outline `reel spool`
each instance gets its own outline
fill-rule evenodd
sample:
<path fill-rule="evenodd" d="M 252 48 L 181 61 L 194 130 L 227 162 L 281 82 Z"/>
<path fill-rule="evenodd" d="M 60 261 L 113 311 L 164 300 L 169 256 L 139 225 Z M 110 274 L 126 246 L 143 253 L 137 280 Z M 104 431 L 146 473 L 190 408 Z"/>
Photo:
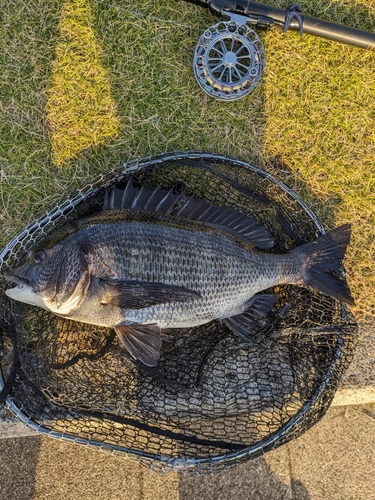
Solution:
<path fill-rule="evenodd" d="M 263 72 L 265 63 L 265 51 L 262 43 L 257 34 L 245 24 L 247 18 L 228 13 L 229 20 L 221 21 L 207 29 L 200 38 L 196 47 L 193 66 L 196 79 L 202 90 L 210 96 L 218 100 L 233 101 L 246 96 L 258 82 Z"/>

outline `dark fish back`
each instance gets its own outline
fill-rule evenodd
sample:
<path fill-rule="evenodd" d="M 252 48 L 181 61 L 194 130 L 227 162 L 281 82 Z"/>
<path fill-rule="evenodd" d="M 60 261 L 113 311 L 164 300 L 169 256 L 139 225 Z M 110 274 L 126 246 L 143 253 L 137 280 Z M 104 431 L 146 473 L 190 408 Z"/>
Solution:
<path fill-rule="evenodd" d="M 99 266 L 101 262 L 106 262 L 102 272 L 124 280 L 135 280 L 147 282 L 157 282 L 177 285 L 200 291 L 222 286 L 230 269 L 233 275 L 240 275 L 245 272 L 249 253 L 247 249 L 233 239 L 204 226 L 197 228 L 195 222 L 187 227 L 138 221 L 112 221 L 112 224 L 100 223 L 87 227 L 73 235 L 74 243 L 86 247 L 93 261 Z"/>

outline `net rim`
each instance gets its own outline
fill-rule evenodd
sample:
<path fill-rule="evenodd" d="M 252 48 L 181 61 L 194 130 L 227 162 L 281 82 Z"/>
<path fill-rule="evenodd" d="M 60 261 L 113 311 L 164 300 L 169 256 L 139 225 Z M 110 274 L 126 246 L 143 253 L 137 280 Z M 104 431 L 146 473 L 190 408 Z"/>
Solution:
<path fill-rule="evenodd" d="M 288 441 L 288 433 L 294 425 L 301 422 L 323 394 L 335 372 L 342 350 L 345 333 L 339 333 L 333 357 L 325 378 L 311 399 L 289 420 L 279 429 L 260 441 L 239 451 L 203 458 L 173 458 L 154 454 L 88 439 L 80 438 L 71 434 L 53 431 L 29 418 L 8 395 L 5 401 L 7 407 L 16 417 L 33 430 L 53 438 L 81 444 L 103 450 L 127 455 L 132 458 L 155 462 L 165 466 L 170 470 L 181 470 L 186 471 L 190 468 L 196 468 L 200 466 L 239 461 L 242 457 L 254 458 L 275 447 L 283 437 Z M 298 194 L 281 181 L 277 180 L 272 174 L 243 160 L 233 158 L 226 155 L 196 151 L 190 151 L 184 152 L 176 151 L 155 155 L 151 155 L 138 159 L 133 159 L 98 176 L 89 189 L 85 186 L 74 195 L 66 210 L 67 214 L 82 202 L 96 193 L 100 189 L 120 179 L 126 174 L 156 165 L 177 160 L 214 160 L 228 163 L 251 170 L 259 176 L 272 182 L 294 199 L 310 219 L 318 232 L 325 235 L 325 230 L 314 213 L 301 198 Z M 0 253 L 0 264 L 4 263 L 6 256 L 18 242 L 28 234 L 41 226 L 42 222 L 46 220 L 46 214 L 38 218 L 12 239 Z M 48 212 L 50 218 L 56 217 L 58 211 L 61 215 L 62 205 L 57 203 Z M 2 371 L 0 366 L 0 390 L 4 387 L 5 383 Z M 342 314 L 345 315 L 347 311 L 346 305 L 342 303 Z M 6 323 L 10 324 L 5 318 Z"/>

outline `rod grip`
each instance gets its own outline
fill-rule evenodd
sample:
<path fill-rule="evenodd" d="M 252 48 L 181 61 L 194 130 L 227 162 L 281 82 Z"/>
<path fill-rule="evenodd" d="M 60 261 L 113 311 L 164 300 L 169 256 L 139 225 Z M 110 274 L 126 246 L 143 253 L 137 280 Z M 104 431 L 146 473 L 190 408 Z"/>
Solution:
<path fill-rule="evenodd" d="M 323 20 L 302 14 L 303 20 L 303 28 L 304 32 L 312 35 L 371 50 L 375 50 L 375 33 L 368 32 L 353 28 L 345 25 Z M 282 9 L 254 2 L 249 2 L 245 0 L 236 0 L 236 9 L 241 9 L 245 15 L 260 15 L 271 18 L 279 22 L 284 23 L 286 11 Z M 295 30 L 299 30 L 299 24 L 293 20 L 289 28 Z"/>

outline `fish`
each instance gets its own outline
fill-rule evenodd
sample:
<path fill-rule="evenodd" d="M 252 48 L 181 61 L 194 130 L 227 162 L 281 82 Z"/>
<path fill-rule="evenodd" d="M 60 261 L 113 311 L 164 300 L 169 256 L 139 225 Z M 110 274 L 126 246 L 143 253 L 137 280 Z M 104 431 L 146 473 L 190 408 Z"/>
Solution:
<path fill-rule="evenodd" d="M 125 188 L 107 191 L 100 211 L 72 222 L 50 234 L 46 240 L 33 249 L 22 263 L 7 273 L 6 278 L 14 285 L 4 292 L 11 299 L 42 308 L 64 318 L 88 324 L 113 328 L 124 346 L 133 358 L 148 366 L 155 366 L 159 360 L 162 341 L 166 339 L 165 329 L 190 328 L 217 320 L 246 341 L 258 329 L 279 298 L 276 293 L 267 293 L 267 289 L 280 285 L 289 284 L 310 288 L 350 305 L 354 304 L 342 267 L 351 232 L 350 224 L 345 224 L 319 236 L 315 240 L 285 253 L 271 252 L 275 242 L 272 233 L 255 219 L 227 206 L 218 207 L 173 186 L 169 189 L 137 187 L 130 179 Z"/>

